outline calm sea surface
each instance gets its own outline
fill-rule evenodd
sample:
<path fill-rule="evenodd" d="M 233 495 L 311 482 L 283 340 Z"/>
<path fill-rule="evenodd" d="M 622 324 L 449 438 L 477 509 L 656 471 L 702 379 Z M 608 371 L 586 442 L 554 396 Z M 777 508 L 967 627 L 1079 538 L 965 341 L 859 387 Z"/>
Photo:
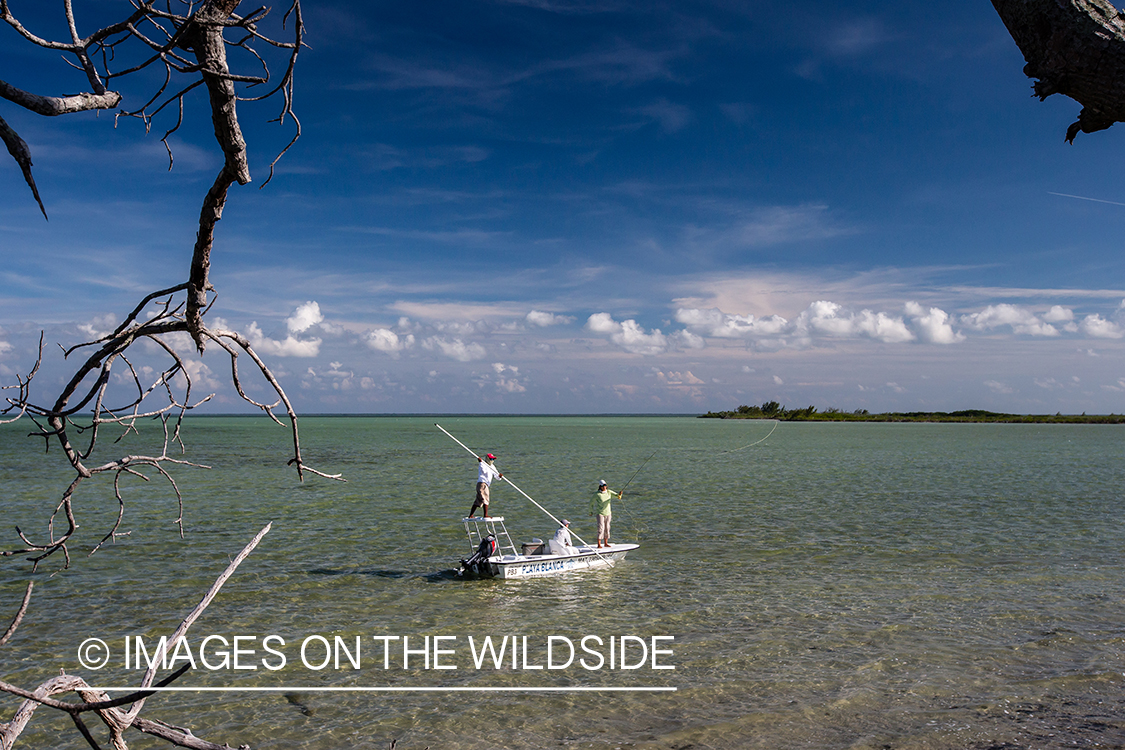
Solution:
<path fill-rule="evenodd" d="M 184 495 L 185 539 L 175 531 L 176 496 L 160 477 L 124 479 L 126 537 L 86 558 L 117 516 L 110 482 L 84 488 L 75 503 L 81 528 L 70 571 L 49 560 L 36 575 L 19 559 L 0 558 L 0 630 L 6 627 L 29 576 L 37 581 L 32 607 L 18 635 L 0 651 L 0 678 L 29 688 L 64 669 L 100 686 L 136 685 L 141 675 L 123 665 L 126 636 L 170 634 L 237 551 L 269 521 L 274 527 L 191 630 L 192 656 L 219 663 L 222 641 L 242 636 L 240 670 L 197 667 L 176 685 L 286 687 L 279 693 L 168 693 L 150 699 L 144 715 L 188 727 L 211 741 L 263 748 L 452 748 L 1053 748 L 1125 746 L 1125 428 L 1113 426 L 782 424 L 763 442 L 773 423 L 648 417 L 453 417 L 436 420 L 476 451 L 496 453 L 505 475 L 589 540 L 595 536 L 587 505 L 599 478 L 616 490 L 641 468 L 614 509 L 614 539 L 642 545 L 615 569 L 524 581 L 461 581 L 448 572 L 470 549 L 459 521 L 471 504 L 477 463 L 426 418 L 305 418 L 301 423 L 306 460 L 320 470 L 343 473 L 346 484 L 310 476 L 302 485 L 285 464 L 288 432 L 262 419 L 207 417 L 188 422 L 186 459 L 213 467 L 173 470 Z M 14 526 L 42 539 L 47 518 L 70 477 L 56 448 L 46 455 L 20 424 L 0 429 L 0 548 L 18 547 Z M 494 489 L 495 504 L 517 543 L 553 533 L 551 520 L 503 484 Z M 24 735 L 22 747 L 85 747 L 68 722 L 42 714 Z M 516 661 L 475 665 L 472 651 L 485 637 L 528 645 Z M 299 687 L 521 688 L 513 692 L 311 692 Z M 91 636 L 105 640 L 113 658 L 100 672 L 81 667 L 77 646 Z M 351 648 L 361 638 L 361 665 L 319 666 L 337 636 Z M 675 692 L 535 692 L 536 687 L 676 688 Z M 624 637 L 627 669 L 609 668 L 609 642 Z M 425 669 L 425 638 L 446 651 Z M 0 723 L 10 718 L 18 702 L 0 697 Z M 152 452 L 134 435 L 125 452 Z M 287 665 L 262 649 L 267 634 Z M 131 747 L 162 747 L 135 734 Z M 414 651 L 404 669 L 403 638 Z"/>

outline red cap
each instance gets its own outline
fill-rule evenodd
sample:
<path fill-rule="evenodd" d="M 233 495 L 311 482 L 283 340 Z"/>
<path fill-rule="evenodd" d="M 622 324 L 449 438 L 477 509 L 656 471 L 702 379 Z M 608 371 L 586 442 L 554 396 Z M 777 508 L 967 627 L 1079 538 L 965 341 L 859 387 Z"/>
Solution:
<path fill-rule="evenodd" d="M 496 458 L 496 456 L 490 453 L 491 454 L 487 454 L 487 458 L 491 460 L 495 460 Z"/>

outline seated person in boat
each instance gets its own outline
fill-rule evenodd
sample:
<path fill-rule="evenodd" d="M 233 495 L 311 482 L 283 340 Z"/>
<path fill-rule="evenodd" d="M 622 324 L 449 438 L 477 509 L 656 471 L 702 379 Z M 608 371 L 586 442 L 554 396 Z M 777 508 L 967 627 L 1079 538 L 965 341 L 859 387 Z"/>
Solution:
<path fill-rule="evenodd" d="M 549 554 L 558 555 L 571 555 L 576 554 L 577 550 L 573 547 L 569 530 L 570 521 L 563 518 L 562 525 L 548 543 L 548 548 Z"/>

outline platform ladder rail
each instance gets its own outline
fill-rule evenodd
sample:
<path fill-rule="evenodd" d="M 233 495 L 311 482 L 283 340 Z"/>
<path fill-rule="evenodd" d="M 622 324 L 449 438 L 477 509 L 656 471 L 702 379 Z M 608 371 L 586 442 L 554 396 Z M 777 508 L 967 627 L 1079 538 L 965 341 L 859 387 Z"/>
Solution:
<path fill-rule="evenodd" d="M 485 537 L 490 534 L 497 539 L 498 552 L 502 555 L 508 550 L 514 555 L 519 554 L 504 524 L 504 517 L 500 516 L 494 517 L 479 517 L 475 516 L 462 518 L 470 544 L 471 551 L 475 552 Z M 484 534 L 481 530 L 481 524 L 484 524 Z"/>

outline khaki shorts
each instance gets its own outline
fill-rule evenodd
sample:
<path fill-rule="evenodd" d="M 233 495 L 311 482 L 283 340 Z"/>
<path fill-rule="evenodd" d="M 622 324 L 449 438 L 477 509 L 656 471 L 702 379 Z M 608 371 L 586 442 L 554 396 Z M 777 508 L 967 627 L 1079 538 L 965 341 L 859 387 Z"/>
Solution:
<path fill-rule="evenodd" d="M 479 505 L 488 506 L 490 501 L 490 487 L 488 483 L 482 482 L 478 482 L 476 486 L 476 496 L 474 504 Z"/>

